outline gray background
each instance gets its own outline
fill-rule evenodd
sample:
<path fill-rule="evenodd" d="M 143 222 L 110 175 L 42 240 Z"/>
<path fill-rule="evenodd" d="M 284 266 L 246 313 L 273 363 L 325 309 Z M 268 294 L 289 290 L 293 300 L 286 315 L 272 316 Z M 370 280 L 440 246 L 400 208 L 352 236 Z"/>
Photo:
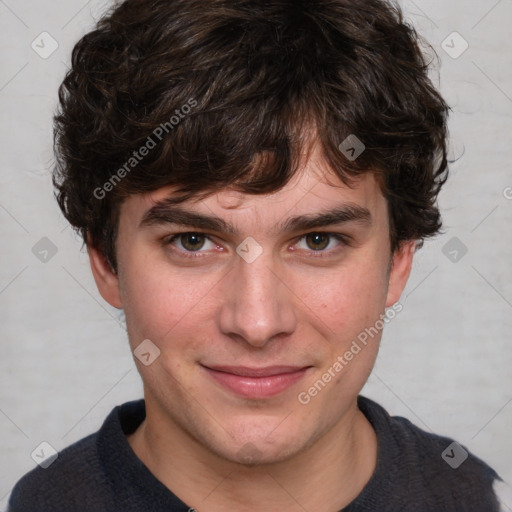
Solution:
<path fill-rule="evenodd" d="M 450 123 L 452 157 L 460 157 L 440 198 L 446 233 L 421 249 L 402 300 L 405 309 L 386 327 L 378 363 L 364 391 L 394 414 L 406 416 L 423 429 L 450 436 L 492 465 L 508 483 L 512 482 L 512 336 L 512 273 L 511 266 L 512 176 L 511 171 L 512 95 L 511 0 L 465 1 L 403 1 L 406 14 L 439 54 L 441 61 L 433 78 L 454 110 Z M 62 217 L 53 198 L 49 170 L 52 165 L 51 118 L 56 102 L 56 90 L 65 73 L 73 43 L 92 26 L 108 2 L 75 0 L 31 1 L 0 0 L 0 44 L 3 59 L 0 68 L 1 147 L 0 158 L 0 308 L 1 314 L 0 411 L 0 509 L 5 506 L 9 492 L 20 476 L 35 466 L 30 454 L 44 440 L 58 450 L 96 430 L 114 405 L 142 396 L 142 387 L 129 350 L 119 312 L 104 303 L 97 292 L 80 242 Z M 40 53 L 51 49 L 51 40 L 39 34 L 46 31 L 58 42 L 58 49 L 45 60 L 31 47 L 32 41 Z M 512 510 L 510 487 L 502 497 L 504 510 Z M 57 249 L 56 254 L 41 252 L 47 245 L 46 236 Z M 470 46 L 460 55 L 464 42 L 451 32 L 457 31 Z"/>

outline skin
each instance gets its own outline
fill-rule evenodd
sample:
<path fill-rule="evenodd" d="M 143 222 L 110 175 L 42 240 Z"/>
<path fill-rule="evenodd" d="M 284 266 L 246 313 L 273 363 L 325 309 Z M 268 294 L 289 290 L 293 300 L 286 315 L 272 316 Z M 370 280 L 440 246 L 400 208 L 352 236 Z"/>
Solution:
<path fill-rule="evenodd" d="M 333 511 L 342 509 L 360 493 L 376 467 L 377 442 L 374 430 L 355 402 L 373 367 L 380 343 L 380 332 L 305 406 L 297 398 L 322 376 L 365 328 L 373 325 L 383 312 L 399 300 L 410 272 L 416 241 L 407 241 L 391 255 L 387 203 L 371 173 L 365 173 L 354 188 L 348 188 L 329 170 L 317 146 L 290 182 L 277 193 L 258 196 L 223 190 L 200 202 L 188 202 L 181 205 L 192 211 L 220 217 L 240 230 L 238 235 L 166 224 L 138 227 L 143 215 L 157 201 L 174 194 L 169 186 L 148 194 L 131 195 L 121 206 L 117 245 L 118 273 L 113 272 L 99 252 L 89 245 L 91 266 L 100 293 L 108 303 L 125 311 L 131 350 L 148 338 L 160 349 L 160 356 L 147 367 L 134 358 L 143 379 L 147 418 L 127 442 L 156 478 L 197 511 Z M 303 378 L 278 396 L 249 400 L 221 387 L 201 366 L 217 364 L 256 367 L 279 365 L 309 366 Z M 275 233 L 276 224 L 292 216 L 315 213 L 344 203 L 362 206 L 371 212 L 371 223 L 353 222 L 306 231 Z M 207 232 L 199 257 L 194 259 L 182 256 L 191 246 L 185 237 L 166 244 L 173 234 Z M 235 250 L 250 235 L 264 250 L 252 263 L 246 262 Z M 330 237 L 310 240 L 306 234 L 323 232 L 348 235 L 348 246 Z M 252 465 L 245 457 L 252 454 Z"/>

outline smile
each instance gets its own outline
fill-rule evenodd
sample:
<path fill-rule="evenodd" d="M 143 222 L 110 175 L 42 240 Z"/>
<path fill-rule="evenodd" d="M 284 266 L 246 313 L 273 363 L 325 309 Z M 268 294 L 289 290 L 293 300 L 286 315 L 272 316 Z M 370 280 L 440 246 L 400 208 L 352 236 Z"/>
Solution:
<path fill-rule="evenodd" d="M 210 377 L 224 388 L 229 390 L 234 393 L 245 398 L 258 399 L 269 398 L 277 395 L 288 389 L 304 377 L 309 367 L 276 366 L 261 368 L 234 367 L 228 366 L 219 366 L 211 367 L 201 366 Z"/>

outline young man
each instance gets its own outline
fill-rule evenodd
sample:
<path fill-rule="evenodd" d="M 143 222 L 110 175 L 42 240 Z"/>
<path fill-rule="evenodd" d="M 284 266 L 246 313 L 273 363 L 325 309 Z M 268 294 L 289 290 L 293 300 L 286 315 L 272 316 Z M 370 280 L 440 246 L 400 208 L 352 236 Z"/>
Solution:
<path fill-rule="evenodd" d="M 415 248 L 442 227 L 435 199 L 447 176 L 445 137 L 447 106 L 430 82 L 415 32 L 402 21 L 399 9 L 382 0 L 251 1 L 247 0 L 127 0 L 118 6 L 75 46 L 73 65 L 62 86 L 55 133 L 58 164 L 54 178 L 60 206 L 70 223 L 84 236 L 98 290 L 108 303 L 125 311 L 129 343 L 144 384 L 144 399 L 115 408 L 98 432 L 65 449 L 46 469 L 36 468 L 17 484 L 10 499 L 9 511 L 262 511 L 498 511 L 492 484 L 499 477 L 492 469 L 452 440 L 424 432 L 403 418 L 390 417 L 379 405 L 359 395 L 374 365 L 383 326 L 401 309 L 400 297 L 408 278 Z"/>

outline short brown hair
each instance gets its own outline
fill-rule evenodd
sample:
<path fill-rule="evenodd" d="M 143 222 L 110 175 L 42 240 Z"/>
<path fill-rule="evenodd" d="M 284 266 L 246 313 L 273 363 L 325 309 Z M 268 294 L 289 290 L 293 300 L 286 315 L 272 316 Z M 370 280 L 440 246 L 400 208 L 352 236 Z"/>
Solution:
<path fill-rule="evenodd" d="M 72 66 L 59 90 L 60 107 L 55 119 L 55 146 L 57 161 L 53 179 L 60 207 L 70 223 L 116 267 L 115 242 L 120 204 L 128 195 L 152 191 L 167 185 L 179 186 L 176 202 L 204 197 L 231 185 L 244 193 L 261 194 L 280 190 L 294 174 L 306 133 L 314 131 L 328 163 L 344 183 L 349 185 L 360 173 L 375 172 L 388 203 L 392 251 L 404 240 L 421 240 L 438 232 L 442 224 L 436 198 L 447 177 L 446 138 L 447 105 L 428 78 L 429 66 L 421 50 L 418 33 L 405 22 L 399 7 L 384 0 L 126 0 L 111 10 L 73 48 Z M 354 161 L 339 148 L 348 135 L 355 135 L 367 149 Z M 136 150 L 146 147 L 143 156 Z"/>

